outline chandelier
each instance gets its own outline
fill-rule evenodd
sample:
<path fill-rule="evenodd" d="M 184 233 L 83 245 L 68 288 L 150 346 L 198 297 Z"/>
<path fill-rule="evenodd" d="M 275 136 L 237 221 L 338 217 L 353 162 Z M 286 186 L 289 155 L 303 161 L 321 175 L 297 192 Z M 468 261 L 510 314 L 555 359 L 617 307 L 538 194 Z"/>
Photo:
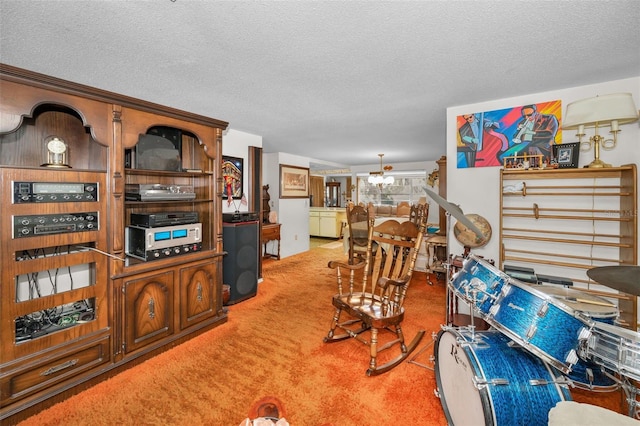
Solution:
<path fill-rule="evenodd" d="M 394 183 L 394 176 L 384 176 L 384 171 L 388 171 L 392 170 L 392 166 L 387 165 L 383 167 L 382 162 L 382 158 L 385 154 L 377 154 L 380 158 L 380 170 L 378 171 L 369 172 L 368 183 L 378 185 L 380 188 L 383 185 L 389 185 Z"/>

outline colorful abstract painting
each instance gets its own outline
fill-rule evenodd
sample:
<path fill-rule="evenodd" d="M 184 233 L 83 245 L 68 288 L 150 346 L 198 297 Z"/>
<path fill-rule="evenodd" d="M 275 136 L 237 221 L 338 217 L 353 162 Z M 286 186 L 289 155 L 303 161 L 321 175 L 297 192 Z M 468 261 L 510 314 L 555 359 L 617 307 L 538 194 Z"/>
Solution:
<path fill-rule="evenodd" d="M 498 110 L 465 114 L 456 117 L 457 139 L 457 168 L 463 168 L 503 166 L 505 157 L 511 157 L 521 155 L 542 156 L 547 163 L 551 163 L 553 159 L 553 145 L 561 143 L 561 132 L 558 131 L 561 118 L 561 100 L 550 101 Z"/>

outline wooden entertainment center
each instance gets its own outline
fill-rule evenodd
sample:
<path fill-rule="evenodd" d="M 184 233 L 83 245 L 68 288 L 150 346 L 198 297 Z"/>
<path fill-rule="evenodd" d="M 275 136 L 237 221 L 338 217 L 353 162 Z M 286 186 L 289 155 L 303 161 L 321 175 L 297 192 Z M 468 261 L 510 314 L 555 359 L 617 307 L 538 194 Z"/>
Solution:
<path fill-rule="evenodd" d="M 227 321 L 222 305 L 222 187 L 221 168 L 222 134 L 228 123 L 0 64 L 0 236 L 0 259 L 2 263 L 0 295 L 0 422 L 14 423 L 143 360 Z M 131 217 L 198 217 L 175 225 L 136 229 L 147 239 L 143 257 L 132 255 L 136 246 Z M 166 134 L 170 144 L 144 153 L 150 161 L 144 165 L 136 155 L 144 155 L 138 142 L 146 135 Z M 131 188 L 153 188 L 147 193 L 153 197 L 157 187 L 162 195 L 158 198 L 142 199 Z"/>

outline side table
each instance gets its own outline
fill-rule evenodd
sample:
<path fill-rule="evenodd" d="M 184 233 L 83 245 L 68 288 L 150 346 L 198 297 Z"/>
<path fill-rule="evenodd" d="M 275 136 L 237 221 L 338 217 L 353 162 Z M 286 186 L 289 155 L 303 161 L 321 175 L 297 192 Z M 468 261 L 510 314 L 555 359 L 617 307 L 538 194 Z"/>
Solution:
<path fill-rule="evenodd" d="M 280 260 L 280 234 L 281 224 L 277 223 L 263 223 L 262 228 L 261 243 L 263 247 L 263 257 L 271 257 Z M 267 243 L 270 241 L 277 241 L 277 254 L 267 252 Z"/>

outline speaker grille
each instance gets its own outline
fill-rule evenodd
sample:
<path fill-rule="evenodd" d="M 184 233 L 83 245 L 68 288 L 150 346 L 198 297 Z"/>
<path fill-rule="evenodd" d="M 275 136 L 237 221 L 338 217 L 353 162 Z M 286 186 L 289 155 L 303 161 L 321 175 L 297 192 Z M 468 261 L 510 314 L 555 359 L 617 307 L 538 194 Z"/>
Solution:
<path fill-rule="evenodd" d="M 223 276 L 224 284 L 230 285 L 230 292 L 229 305 L 257 295 L 258 265 L 259 248 L 258 227 L 258 221 L 235 223 L 223 223 L 223 243 L 224 249 L 227 253 L 223 260 Z"/>

